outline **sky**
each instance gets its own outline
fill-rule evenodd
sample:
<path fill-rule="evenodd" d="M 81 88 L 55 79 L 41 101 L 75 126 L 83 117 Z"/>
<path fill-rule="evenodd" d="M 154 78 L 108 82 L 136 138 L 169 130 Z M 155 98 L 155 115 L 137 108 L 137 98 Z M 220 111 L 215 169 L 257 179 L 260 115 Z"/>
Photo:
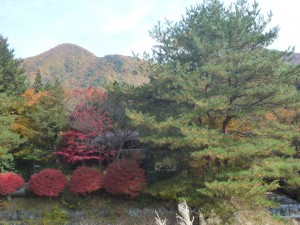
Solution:
<path fill-rule="evenodd" d="M 37 55 L 63 43 L 72 43 L 80 46 L 94 53 L 95 55 L 100 57 L 111 54 L 119 54 L 131 56 L 135 53 L 149 52 L 155 43 L 149 35 L 149 31 L 160 21 L 167 19 L 178 22 L 185 13 L 186 9 L 197 4 L 201 4 L 203 0 L 91 0 L 0 0 L 0 34 L 7 38 L 9 43 L 9 47 L 14 49 L 16 58 L 24 58 Z M 271 48 L 279 50 L 286 50 L 289 46 L 294 47 L 296 52 L 300 52 L 300 15 L 299 11 L 300 5 L 300 0 L 257 0 L 262 11 L 265 14 L 271 10 L 273 15 L 271 26 L 279 25 L 280 29 L 279 36 Z M 225 0 L 226 4 L 235 0 Z M 248 0 L 251 4 L 254 1 Z"/>

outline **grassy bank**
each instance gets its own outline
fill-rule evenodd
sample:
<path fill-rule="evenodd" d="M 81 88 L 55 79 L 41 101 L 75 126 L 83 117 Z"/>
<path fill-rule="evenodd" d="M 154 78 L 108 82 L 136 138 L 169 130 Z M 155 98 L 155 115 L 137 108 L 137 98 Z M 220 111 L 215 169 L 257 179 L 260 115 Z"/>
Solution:
<path fill-rule="evenodd" d="M 54 224 L 58 225 L 63 224 L 87 224 L 91 225 L 96 224 L 101 224 L 106 225 L 111 224 L 129 225 L 154 224 L 155 211 L 174 224 L 176 206 L 143 198 L 135 200 L 123 198 L 116 198 L 101 196 L 93 196 L 92 198 L 84 197 L 72 197 L 65 194 L 58 198 L 40 198 L 32 196 L 28 197 L 16 197 L 11 200 L 13 201 L 7 201 L 5 197 L 0 197 L 0 205 L 1 209 L 0 214 L 0 224 L 40 224 L 44 225 L 49 224 Z"/>
<path fill-rule="evenodd" d="M 91 198 L 87 197 L 73 197 L 65 193 L 59 198 L 41 198 L 32 196 L 20 197 L 14 197 L 10 202 L 4 197 L 0 197 L 0 224 L 8 225 L 18 225 L 23 224 L 34 225 L 38 224 L 45 225 L 60 225 L 64 224 L 79 225 L 155 225 L 156 210 L 159 213 L 160 217 L 167 220 L 167 225 L 172 225 L 176 224 L 176 218 L 177 206 L 171 203 L 155 201 L 145 197 L 141 197 L 137 199 L 124 198 L 99 195 L 93 195 Z M 234 224 L 239 225 L 266 225 L 277 225 L 298 224 L 294 221 L 286 220 L 277 216 L 272 216 L 263 209 L 254 209 L 251 211 L 242 211 L 237 214 Z M 208 218 L 207 224 L 212 225 L 217 223 L 210 223 Z M 197 217 L 193 225 L 198 224 Z"/>

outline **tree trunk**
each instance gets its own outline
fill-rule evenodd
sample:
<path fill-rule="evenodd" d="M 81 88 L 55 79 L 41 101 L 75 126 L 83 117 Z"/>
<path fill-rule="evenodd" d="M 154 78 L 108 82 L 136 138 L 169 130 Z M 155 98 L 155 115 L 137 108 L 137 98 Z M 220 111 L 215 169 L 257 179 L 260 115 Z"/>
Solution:
<path fill-rule="evenodd" d="M 199 116 L 197 120 L 198 120 L 199 127 L 203 127 L 203 122 L 201 117 Z"/>
<path fill-rule="evenodd" d="M 230 121 L 233 117 L 234 116 L 226 116 L 226 118 L 223 122 L 223 133 L 226 134 L 227 134 L 227 127 Z"/>
<path fill-rule="evenodd" d="M 99 169 L 101 172 L 102 168 L 102 161 L 101 148 L 99 151 Z"/>
<path fill-rule="evenodd" d="M 122 149 L 123 151 L 124 141 L 121 141 L 121 142 L 118 149 L 117 153 L 116 160 L 119 160 Z"/>

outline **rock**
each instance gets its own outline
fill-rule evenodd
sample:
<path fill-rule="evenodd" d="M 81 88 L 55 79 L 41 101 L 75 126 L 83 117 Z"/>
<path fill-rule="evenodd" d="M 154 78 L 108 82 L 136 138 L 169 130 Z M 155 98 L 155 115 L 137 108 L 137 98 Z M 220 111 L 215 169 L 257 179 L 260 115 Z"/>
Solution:
<path fill-rule="evenodd" d="M 28 190 L 28 185 L 26 182 L 25 185 L 22 187 L 18 189 L 10 195 L 14 196 L 25 196 L 26 192 L 27 188 Z"/>
<path fill-rule="evenodd" d="M 18 215 L 17 211 L 12 211 L 8 210 L 10 211 L 6 211 L 6 218 L 11 221 L 15 221 L 18 220 Z"/>
<path fill-rule="evenodd" d="M 109 209 L 107 208 L 103 208 L 99 210 L 101 211 L 96 214 L 100 217 L 110 217 L 111 215 L 111 213 Z"/>
<path fill-rule="evenodd" d="M 128 210 L 128 215 L 132 217 L 137 217 L 142 214 L 142 210 L 137 208 L 132 208 Z"/>
<path fill-rule="evenodd" d="M 82 211 L 71 211 L 67 210 L 65 214 L 66 214 L 68 218 L 83 219 L 85 217 L 85 213 Z"/>
<path fill-rule="evenodd" d="M 34 220 L 39 218 L 41 217 L 30 212 L 22 210 L 18 210 L 20 211 L 17 211 L 18 216 L 18 220 L 27 220 L 29 219 Z"/>
<path fill-rule="evenodd" d="M 169 214 L 172 212 L 168 210 L 164 207 L 160 207 L 157 211 L 157 212 L 162 215 L 165 214 L 163 215 Z M 175 214 L 174 211 L 173 214 Z"/>
<path fill-rule="evenodd" d="M 273 214 L 277 214 L 282 216 L 286 218 L 300 219 L 300 204 L 290 204 L 288 205 L 281 205 L 275 208 L 270 209 L 270 212 Z"/>

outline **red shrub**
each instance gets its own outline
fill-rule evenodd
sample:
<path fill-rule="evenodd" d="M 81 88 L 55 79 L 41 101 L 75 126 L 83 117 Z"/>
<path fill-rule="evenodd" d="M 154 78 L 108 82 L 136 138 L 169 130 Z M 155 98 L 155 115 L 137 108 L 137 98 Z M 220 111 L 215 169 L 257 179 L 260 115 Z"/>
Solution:
<path fill-rule="evenodd" d="M 107 192 L 114 194 L 126 194 L 132 197 L 138 196 L 142 191 L 144 187 L 146 182 L 144 172 L 144 170 L 140 168 L 136 162 L 131 160 L 124 160 L 120 161 L 117 161 L 109 165 L 106 171 L 106 175 L 104 181 L 104 187 Z"/>
<path fill-rule="evenodd" d="M 29 190 L 33 192 L 35 194 L 39 196 L 58 196 L 59 194 L 64 188 L 67 182 L 66 176 L 65 175 L 61 173 L 61 171 L 53 169 L 44 169 L 38 173 L 32 175 L 30 180 L 28 184 Z"/>
<path fill-rule="evenodd" d="M 23 178 L 15 173 L 10 172 L 8 173 L 0 173 L 0 194 L 3 195 L 9 195 L 15 191 L 19 188 L 21 188 L 25 183 Z"/>
<path fill-rule="evenodd" d="M 80 166 L 74 171 L 72 176 L 69 182 L 69 186 L 70 192 L 74 195 L 81 194 L 85 195 L 92 192 L 100 189 L 103 187 L 104 179 L 102 174 L 99 170 L 91 168 L 84 166 Z"/>

